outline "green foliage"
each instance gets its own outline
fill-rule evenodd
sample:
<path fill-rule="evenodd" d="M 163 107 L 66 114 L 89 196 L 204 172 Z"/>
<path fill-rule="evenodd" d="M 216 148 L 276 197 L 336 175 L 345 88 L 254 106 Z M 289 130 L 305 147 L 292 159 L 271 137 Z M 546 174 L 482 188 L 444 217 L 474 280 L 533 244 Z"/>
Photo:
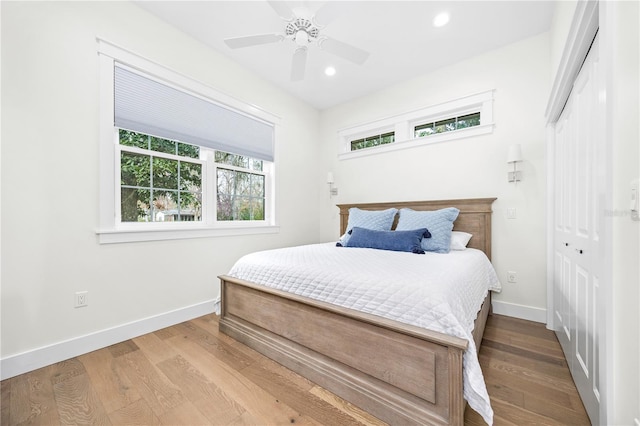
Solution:
<path fill-rule="evenodd" d="M 202 189 L 202 168 L 201 164 L 180 160 L 154 156 L 152 152 L 145 154 L 122 151 L 120 160 L 121 170 L 121 216 L 123 222 L 167 220 L 201 220 Z M 175 155 L 181 152 L 183 157 L 199 158 L 199 147 L 128 131 L 121 129 L 119 133 L 121 145 L 139 148 L 151 151 L 169 153 Z"/>
<path fill-rule="evenodd" d="M 200 158 L 200 147 L 120 129 L 119 134 L 121 145 L 145 150 L 145 153 L 122 151 L 120 160 L 121 170 L 121 214 L 123 222 L 150 221 L 182 221 L 201 220 L 202 194 L 202 164 L 189 162 L 187 158 Z M 218 168 L 217 179 L 218 220 L 264 220 L 265 190 L 264 175 L 231 169 Z M 244 156 L 220 151 L 215 151 L 215 162 L 236 167 L 261 172 L 264 166 L 263 161 Z M 155 152 L 178 156 L 180 158 L 167 158 L 153 154 Z"/>
<path fill-rule="evenodd" d="M 414 137 L 418 138 L 428 136 L 434 134 L 457 130 L 479 125 L 480 123 L 480 112 L 466 115 L 420 125 L 415 127 L 414 132 L 415 132 Z"/>
<path fill-rule="evenodd" d="M 351 142 L 351 151 L 360 150 L 358 149 L 368 148 L 385 144 L 391 143 L 395 141 L 395 132 L 388 132 L 388 133 L 372 136 L 352 141 Z"/>

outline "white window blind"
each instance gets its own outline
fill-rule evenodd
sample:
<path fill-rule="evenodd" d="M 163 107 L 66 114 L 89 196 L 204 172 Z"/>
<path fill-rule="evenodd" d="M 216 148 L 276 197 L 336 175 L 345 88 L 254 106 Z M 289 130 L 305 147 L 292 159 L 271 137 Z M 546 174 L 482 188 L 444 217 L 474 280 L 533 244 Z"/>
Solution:
<path fill-rule="evenodd" d="M 190 93 L 174 88 L 120 66 L 116 66 L 114 81 L 115 91 L 114 120 L 115 126 L 126 129 L 163 138 L 180 141 L 273 162 L 274 129 L 273 125 L 214 103 Z"/>

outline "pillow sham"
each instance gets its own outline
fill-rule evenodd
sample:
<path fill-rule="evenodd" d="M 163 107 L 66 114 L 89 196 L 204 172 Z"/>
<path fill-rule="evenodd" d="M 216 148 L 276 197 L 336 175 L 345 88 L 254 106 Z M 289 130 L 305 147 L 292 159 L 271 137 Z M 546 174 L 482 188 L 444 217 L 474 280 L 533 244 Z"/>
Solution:
<path fill-rule="evenodd" d="M 459 209 L 454 207 L 450 207 L 434 211 L 417 211 L 406 208 L 400 209 L 398 224 L 395 230 L 408 230 L 422 228 L 427 228 L 433 237 L 422 240 L 422 248 L 426 251 L 441 253 L 447 253 L 450 251 L 451 239 L 451 233 L 453 228 L 453 224 L 459 213 Z"/>
<path fill-rule="evenodd" d="M 351 236 L 350 232 L 355 226 L 372 230 L 387 231 L 391 230 L 396 214 L 398 210 L 395 208 L 391 208 L 379 211 L 363 210 L 356 207 L 349 208 L 349 216 L 345 234 L 339 240 L 338 245 L 346 246 Z"/>
<path fill-rule="evenodd" d="M 472 234 L 460 231 L 452 231 L 451 237 L 451 241 L 450 250 L 465 250 L 469 241 L 472 236 Z"/>
<path fill-rule="evenodd" d="M 380 231 L 357 227 L 354 227 L 352 231 L 351 236 L 345 247 L 355 247 L 408 252 L 419 254 L 425 253 L 421 246 L 422 238 L 429 238 L 432 236 L 426 228 L 403 231 Z"/>

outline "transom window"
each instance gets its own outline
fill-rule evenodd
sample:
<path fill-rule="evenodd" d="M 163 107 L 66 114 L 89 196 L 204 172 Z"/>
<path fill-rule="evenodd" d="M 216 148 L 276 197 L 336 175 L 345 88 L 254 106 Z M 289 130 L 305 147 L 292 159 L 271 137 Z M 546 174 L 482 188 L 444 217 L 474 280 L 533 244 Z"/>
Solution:
<path fill-rule="evenodd" d="M 417 138 L 428 136 L 434 134 L 457 130 L 480 125 L 480 112 L 470 114 L 446 119 L 415 126 L 414 131 L 414 137 Z"/>
<path fill-rule="evenodd" d="M 347 159 L 376 154 L 402 149 L 486 134 L 493 132 L 493 89 L 484 92 L 456 99 L 402 114 L 383 118 L 356 126 L 340 130 L 338 134 L 339 152 L 339 159 Z"/>
<path fill-rule="evenodd" d="M 387 133 L 381 134 L 358 139 L 351 141 L 351 151 L 382 145 L 394 142 L 395 138 L 395 132 L 389 132 Z"/>

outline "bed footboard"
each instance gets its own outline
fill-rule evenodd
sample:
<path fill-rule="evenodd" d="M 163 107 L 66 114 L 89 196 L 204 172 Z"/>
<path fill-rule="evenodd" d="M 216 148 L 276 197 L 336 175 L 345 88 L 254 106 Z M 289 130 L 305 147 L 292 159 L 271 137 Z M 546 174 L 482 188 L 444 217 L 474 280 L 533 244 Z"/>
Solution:
<path fill-rule="evenodd" d="M 219 330 L 305 377 L 390 424 L 463 424 L 465 402 L 463 398 L 462 356 L 468 344 L 466 340 L 392 321 L 272 289 L 227 276 L 221 276 L 222 307 Z"/>

